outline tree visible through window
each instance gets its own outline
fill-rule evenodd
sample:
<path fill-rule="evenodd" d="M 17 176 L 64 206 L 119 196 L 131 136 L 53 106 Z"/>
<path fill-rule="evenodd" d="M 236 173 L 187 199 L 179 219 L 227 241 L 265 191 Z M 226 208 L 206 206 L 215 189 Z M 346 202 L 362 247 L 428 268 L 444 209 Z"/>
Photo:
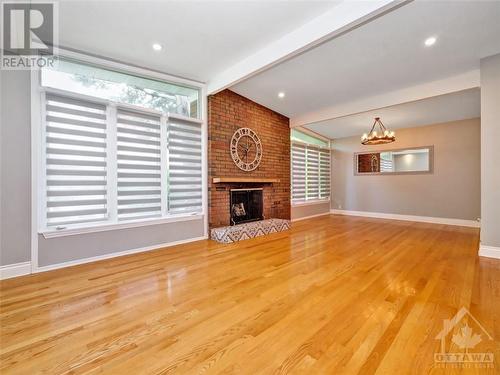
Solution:
<path fill-rule="evenodd" d="M 119 103 L 129 104 L 162 112 L 179 114 L 189 117 L 198 118 L 198 106 L 199 94 L 197 89 L 176 85 L 123 73 L 68 60 L 60 59 L 54 68 L 42 68 L 42 86 L 70 91 Z"/>

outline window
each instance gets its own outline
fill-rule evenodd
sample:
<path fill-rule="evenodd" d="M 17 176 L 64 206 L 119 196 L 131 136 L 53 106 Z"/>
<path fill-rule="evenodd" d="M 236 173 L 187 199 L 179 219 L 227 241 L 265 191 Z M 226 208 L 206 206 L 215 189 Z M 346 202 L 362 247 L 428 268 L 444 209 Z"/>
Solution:
<path fill-rule="evenodd" d="M 173 113 L 194 118 L 199 118 L 198 108 L 199 96 L 199 90 L 191 88 L 111 70 L 69 59 L 60 58 L 53 68 L 42 68 L 41 81 L 43 86 L 72 92 L 125 104 L 129 104 L 166 113 Z"/>
<path fill-rule="evenodd" d="M 301 203 L 313 201 L 328 200 L 330 197 L 330 150 L 327 142 L 297 131 L 292 129 L 291 165 L 292 185 L 292 203 Z M 305 142 L 304 140 L 310 140 L 310 138 L 316 139 L 314 143 Z"/>
<path fill-rule="evenodd" d="M 329 142 L 309 135 L 302 132 L 295 130 L 297 129 L 292 129 L 291 132 L 291 138 L 292 142 L 296 141 L 299 142 L 322 147 L 327 148 L 329 147 Z"/>
<path fill-rule="evenodd" d="M 161 111 L 136 101 L 134 108 L 127 103 L 115 102 L 115 89 L 109 90 L 110 97 L 103 98 L 105 90 L 94 96 L 82 95 L 80 82 L 76 86 L 66 85 L 68 76 L 61 80 L 57 77 L 58 71 L 50 71 L 51 79 L 47 74 L 48 70 L 42 69 L 42 80 L 43 168 L 43 187 L 42 198 L 44 203 L 43 230 L 65 229 L 118 223 L 198 213 L 202 213 L 202 121 L 185 115 L 196 106 L 189 100 L 198 100 L 198 91 L 193 95 L 177 102 L 180 106 L 171 106 L 170 102 L 158 101 Z M 89 66 L 83 65 L 76 80 L 83 82 Z M 134 77 L 135 83 L 148 80 Z M 76 69 L 77 63 L 72 62 L 72 68 Z M 93 68 L 103 73 L 104 69 Z M 170 87 L 175 85 L 164 83 Z M 169 108 L 176 112 L 168 112 Z"/>

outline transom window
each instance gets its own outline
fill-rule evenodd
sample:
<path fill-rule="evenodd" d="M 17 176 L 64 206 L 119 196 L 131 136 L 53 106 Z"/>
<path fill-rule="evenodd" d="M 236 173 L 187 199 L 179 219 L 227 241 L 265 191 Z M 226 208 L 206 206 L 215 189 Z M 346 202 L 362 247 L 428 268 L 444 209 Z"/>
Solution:
<path fill-rule="evenodd" d="M 59 64 L 61 71 L 42 69 L 41 78 L 43 176 L 43 188 L 42 197 L 44 204 L 43 226 L 45 230 L 73 228 L 193 214 L 202 213 L 202 121 L 198 120 L 198 90 L 160 82 L 153 87 L 150 80 L 72 62 Z M 140 91 L 143 95 L 131 95 Z M 120 83 L 120 77 L 127 79 Z"/>
<path fill-rule="evenodd" d="M 291 148 L 291 168 L 292 190 L 292 203 L 297 204 L 316 201 L 329 200 L 330 196 L 330 155 L 329 142 L 292 129 L 291 136 L 292 143 Z"/>
<path fill-rule="evenodd" d="M 128 104 L 165 113 L 172 113 L 194 118 L 199 118 L 199 89 L 192 88 L 115 71 L 69 59 L 59 58 L 53 68 L 44 68 L 41 72 L 41 82 L 42 86 L 73 92 L 118 103 Z"/>

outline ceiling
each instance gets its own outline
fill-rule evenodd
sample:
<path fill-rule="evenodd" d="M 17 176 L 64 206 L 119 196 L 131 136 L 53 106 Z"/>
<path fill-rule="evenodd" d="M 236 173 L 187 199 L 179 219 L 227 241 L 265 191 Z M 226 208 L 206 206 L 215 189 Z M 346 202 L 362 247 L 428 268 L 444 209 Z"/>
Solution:
<path fill-rule="evenodd" d="M 291 118 L 317 112 L 329 106 L 350 102 L 461 74 L 479 68 L 480 58 L 500 53 L 500 1 L 422 1 L 416 0 L 405 5 L 302 54 L 273 67 L 231 87 L 236 92 Z M 331 128 L 348 122 L 331 121 L 323 124 L 316 124 L 310 127 L 332 137 L 336 137 L 359 133 L 343 127 L 337 131 Z M 431 47 L 424 46 L 424 40 L 431 36 L 437 36 L 437 43 Z M 451 114 L 463 109 L 455 107 L 446 111 Z M 401 108 L 413 109 L 417 104 L 397 108 L 401 115 Z M 286 96 L 281 99 L 276 95 L 282 90 Z M 450 100 L 449 104 L 461 102 Z M 427 103 L 432 104 L 436 100 L 431 100 Z M 360 112 L 362 108 L 351 112 Z"/>
<path fill-rule="evenodd" d="M 66 0 L 59 2 L 59 42 L 62 46 L 179 76 L 212 84 L 216 81 L 238 93 L 289 117 L 293 126 L 304 126 L 330 138 L 360 135 L 378 114 L 393 129 L 475 117 L 479 116 L 479 90 L 465 90 L 479 86 L 479 59 L 500 52 L 500 1 L 435 1 L 417 0 L 405 2 L 386 0 L 357 1 L 343 0 L 321 1 L 153 1 L 137 1 L 119 0 L 96 1 Z M 424 46 L 424 40 L 431 36 L 438 38 L 436 44 L 430 47 Z M 152 43 L 161 43 L 162 51 L 153 51 Z M 285 98 L 278 98 L 279 92 L 285 92 Z"/>
<path fill-rule="evenodd" d="M 433 97 L 380 109 L 328 120 L 304 126 L 308 129 L 323 135 L 329 138 L 340 138 L 352 136 L 357 136 L 368 132 L 373 124 L 375 117 L 380 117 L 385 126 L 391 130 L 405 128 L 415 127 L 439 123 L 480 117 L 480 89 L 476 88 L 439 96 Z"/>
<path fill-rule="evenodd" d="M 191 79 L 206 82 L 222 71 L 259 49 L 306 23 L 339 3 L 339 1 L 155 1 L 67 1 L 59 1 L 59 44 L 63 46 L 180 76 Z M 152 43 L 160 43 L 164 49 L 159 52 L 152 51 Z"/>

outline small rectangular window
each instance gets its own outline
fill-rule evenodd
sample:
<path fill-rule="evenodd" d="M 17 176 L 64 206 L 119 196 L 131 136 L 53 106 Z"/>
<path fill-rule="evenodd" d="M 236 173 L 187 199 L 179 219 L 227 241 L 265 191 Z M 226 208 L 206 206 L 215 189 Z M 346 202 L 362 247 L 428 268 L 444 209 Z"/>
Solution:
<path fill-rule="evenodd" d="M 152 109 L 164 113 L 173 113 L 194 118 L 199 118 L 199 90 L 174 84 L 115 71 L 67 59 L 60 58 L 52 69 L 48 67 L 41 70 L 41 82 L 42 86 L 68 91 L 103 99 L 118 103 L 128 104 L 144 108 Z"/>
<path fill-rule="evenodd" d="M 329 146 L 329 142 L 312 136 L 299 131 L 295 129 L 291 129 L 291 139 L 292 143 L 294 141 L 301 142 L 322 147 L 327 147 Z"/>

